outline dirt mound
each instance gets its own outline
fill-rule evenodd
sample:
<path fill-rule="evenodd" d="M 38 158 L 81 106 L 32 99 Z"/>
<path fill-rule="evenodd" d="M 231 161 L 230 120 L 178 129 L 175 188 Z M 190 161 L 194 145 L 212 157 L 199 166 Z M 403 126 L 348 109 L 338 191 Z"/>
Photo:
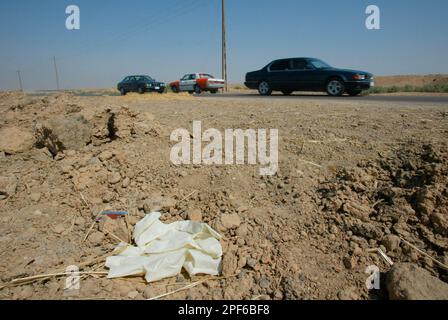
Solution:
<path fill-rule="evenodd" d="M 324 209 L 340 227 L 358 237 L 362 238 L 366 245 L 380 247 L 395 261 L 416 263 L 442 279 L 447 280 L 447 271 L 437 267 L 432 260 L 421 256 L 403 241 L 409 242 L 440 261 L 446 261 L 448 249 L 448 187 L 448 151 L 446 146 L 421 145 L 407 144 L 375 161 L 367 161 L 352 169 L 343 169 L 337 172 L 333 178 L 321 185 L 319 191 L 322 196 Z"/>

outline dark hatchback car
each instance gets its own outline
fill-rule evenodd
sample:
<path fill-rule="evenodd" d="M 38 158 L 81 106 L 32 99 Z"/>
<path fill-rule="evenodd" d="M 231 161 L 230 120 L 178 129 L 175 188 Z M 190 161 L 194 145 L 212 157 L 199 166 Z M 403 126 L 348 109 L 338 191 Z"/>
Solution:
<path fill-rule="evenodd" d="M 273 61 L 261 70 L 247 73 L 245 84 L 249 89 L 258 89 L 259 93 L 266 96 L 270 95 L 274 91 L 280 91 L 285 95 L 289 95 L 296 91 L 321 91 L 326 92 L 331 96 L 340 96 L 346 93 L 352 96 L 359 95 L 363 90 L 367 90 L 374 86 L 374 79 L 372 74 L 364 71 L 350 70 L 334 68 L 319 59 L 311 58 L 287 58 Z"/>
<path fill-rule="evenodd" d="M 125 93 L 132 92 L 137 92 L 141 94 L 148 92 L 155 92 L 164 93 L 166 89 L 165 83 L 159 82 L 155 80 L 149 76 L 144 75 L 142 76 L 129 76 L 119 83 L 118 82 L 117 88 L 123 96 L 127 94 Z"/>

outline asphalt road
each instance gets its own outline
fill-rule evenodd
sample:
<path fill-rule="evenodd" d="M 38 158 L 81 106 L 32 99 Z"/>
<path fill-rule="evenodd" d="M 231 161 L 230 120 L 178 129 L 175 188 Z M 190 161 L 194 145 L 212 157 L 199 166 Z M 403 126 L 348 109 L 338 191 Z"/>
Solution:
<path fill-rule="evenodd" d="M 208 94 L 196 96 L 201 99 L 261 99 L 265 100 L 267 99 L 300 100 L 323 101 L 353 101 L 384 102 L 399 103 L 444 104 L 448 104 L 448 95 L 433 95 L 435 96 L 427 95 L 374 95 L 354 97 L 345 96 L 341 97 L 332 97 L 322 94 L 296 94 L 289 96 L 284 96 L 281 94 L 274 94 L 268 97 L 261 96 L 255 93 L 226 93 L 214 95 Z"/>
<path fill-rule="evenodd" d="M 275 93 L 268 97 L 261 96 L 255 91 L 251 92 L 236 92 L 220 94 L 211 94 L 207 93 L 199 95 L 193 95 L 199 99 L 237 99 L 235 100 L 248 99 L 255 100 L 260 99 L 267 100 L 271 99 L 282 100 L 326 101 L 344 101 L 348 102 L 352 101 L 381 102 L 399 103 L 424 104 L 444 104 L 448 105 L 448 94 L 436 95 L 432 95 L 428 94 L 424 95 L 419 94 L 393 95 L 374 95 L 351 97 L 347 96 L 339 97 L 331 97 L 325 94 L 317 94 L 313 93 L 303 94 L 299 93 L 289 96 L 285 96 L 280 93 Z M 120 96 L 119 91 L 113 94 L 109 93 L 105 93 L 101 91 L 95 92 L 87 92 L 79 93 L 75 91 L 74 94 L 78 96 Z M 57 91 L 32 91 L 27 93 L 36 96 L 40 96 L 57 93 Z"/>

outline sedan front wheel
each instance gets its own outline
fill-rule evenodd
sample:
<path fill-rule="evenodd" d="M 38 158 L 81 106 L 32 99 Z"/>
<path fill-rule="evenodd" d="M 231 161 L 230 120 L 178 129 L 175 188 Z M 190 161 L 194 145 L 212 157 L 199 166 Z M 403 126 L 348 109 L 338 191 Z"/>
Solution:
<path fill-rule="evenodd" d="M 198 85 L 197 84 L 194 88 L 194 93 L 198 95 L 202 93 L 202 88 Z"/>
<path fill-rule="evenodd" d="M 344 94 L 345 86 L 341 79 L 331 79 L 327 84 L 326 89 L 327 93 L 331 96 L 342 96 L 343 92 Z"/>
<path fill-rule="evenodd" d="M 268 96 L 272 94 L 272 90 L 269 84 L 265 81 L 264 81 L 260 83 L 258 87 L 259 94 L 263 96 Z"/>

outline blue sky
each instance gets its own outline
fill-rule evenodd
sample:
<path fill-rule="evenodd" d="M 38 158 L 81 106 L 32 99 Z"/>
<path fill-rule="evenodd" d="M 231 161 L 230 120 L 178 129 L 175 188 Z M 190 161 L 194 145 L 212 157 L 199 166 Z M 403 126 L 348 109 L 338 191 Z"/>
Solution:
<path fill-rule="evenodd" d="M 62 88 L 112 87 L 127 74 L 148 74 L 162 81 L 172 81 L 189 72 L 207 72 L 220 76 L 220 0 L 41 0 L 0 1 L 0 89 L 16 89 L 18 85 L 16 70 L 20 68 L 25 89 L 55 89 L 55 84 L 52 57 L 57 56 Z M 335 66 L 367 70 L 379 75 L 448 73 L 448 0 L 337 0 L 226 0 L 227 4 L 229 81 L 233 83 L 242 83 L 246 72 L 259 69 L 273 59 L 294 56 L 311 56 L 320 58 Z M 65 28 L 65 8 L 71 4 L 79 5 L 81 12 L 81 30 L 69 31 Z M 381 8 L 381 30 L 366 30 L 365 25 L 365 9 L 371 3 Z"/>

